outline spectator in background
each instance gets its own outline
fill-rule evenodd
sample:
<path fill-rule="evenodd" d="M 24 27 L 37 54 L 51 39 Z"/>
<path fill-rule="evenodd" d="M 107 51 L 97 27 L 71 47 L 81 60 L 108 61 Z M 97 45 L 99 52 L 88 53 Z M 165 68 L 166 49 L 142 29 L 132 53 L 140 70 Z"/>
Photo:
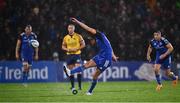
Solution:
<path fill-rule="evenodd" d="M 54 61 L 58 62 L 59 60 L 59 56 L 58 52 L 54 52 L 53 55 L 53 61 Z"/>
<path fill-rule="evenodd" d="M 61 56 L 60 60 L 66 57 L 64 56 L 55 45 L 59 44 L 58 42 L 52 43 L 50 42 L 56 39 L 57 33 L 64 34 L 65 32 L 64 28 L 68 23 L 69 17 L 74 16 L 81 18 L 89 24 L 94 26 L 106 32 L 108 38 L 110 38 L 112 45 L 115 49 L 113 50 L 118 54 L 116 55 L 121 55 L 121 59 L 126 60 L 145 60 L 144 56 L 146 55 L 145 50 L 148 41 L 141 41 L 138 39 L 145 38 L 151 38 L 151 35 L 154 30 L 160 30 L 164 33 L 166 33 L 169 35 L 166 35 L 175 47 L 177 47 L 174 52 L 174 61 L 180 61 L 179 55 L 180 55 L 178 44 L 180 44 L 179 38 L 180 36 L 180 15 L 178 14 L 180 10 L 178 6 L 179 2 L 175 0 L 117 0 L 78 0 L 65 1 L 63 0 L 45 0 L 47 1 L 39 0 L 5 0 L 0 0 L 0 8 L 0 19 L 1 41 L 0 48 L 7 48 L 3 51 L 0 51 L 0 60 L 14 60 L 14 54 L 11 48 L 15 46 L 10 45 L 16 43 L 15 38 L 19 31 L 23 30 L 23 25 L 31 22 L 35 32 L 40 37 L 39 40 L 43 45 L 39 48 L 41 52 L 40 58 L 47 60 L 52 59 L 52 53 L 57 50 Z M 130 56 L 129 53 L 134 46 L 140 49 L 136 52 L 136 56 Z M 11 40 L 7 40 L 3 39 L 7 36 L 7 28 L 9 29 L 8 35 L 11 35 Z M 89 55 L 86 49 L 83 54 Z M 1 45 L 6 42 L 7 46 Z M 97 21 L 94 25 L 92 21 Z M 125 52 L 120 52 L 123 48 Z M 89 58 L 84 56 L 84 60 Z M 87 40 L 88 36 L 83 39 Z M 127 45 L 130 45 L 125 48 L 123 47 Z M 83 32 L 83 29 L 78 31 Z M 135 34 L 135 37 L 130 35 Z M 129 39 L 131 41 L 129 44 Z M 94 53 L 90 53 L 90 55 Z M 136 45 L 141 44 L 143 45 Z M 51 50 L 48 49 L 51 48 Z"/>

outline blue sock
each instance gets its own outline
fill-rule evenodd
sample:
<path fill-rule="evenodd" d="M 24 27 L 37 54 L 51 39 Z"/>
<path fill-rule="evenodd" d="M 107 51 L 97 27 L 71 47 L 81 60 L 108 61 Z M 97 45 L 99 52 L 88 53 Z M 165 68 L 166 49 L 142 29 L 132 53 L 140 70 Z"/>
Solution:
<path fill-rule="evenodd" d="M 70 76 L 71 88 L 74 88 L 74 75 L 72 75 Z"/>
<path fill-rule="evenodd" d="M 23 83 L 27 83 L 28 74 L 29 73 L 24 71 L 23 74 Z"/>
<path fill-rule="evenodd" d="M 75 67 L 75 68 L 71 70 L 71 74 L 78 73 L 76 72 L 81 72 L 85 69 L 84 68 L 83 66 L 78 66 L 80 67 Z"/>
<path fill-rule="evenodd" d="M 161 85 L 161 81 L 160 76 L 159 74 L 156 74 L 156 80 L 159 85 Z"/>
<path fill-rule="evenodd" d="M 95 87 L 97 83 L 97 80 L 93 79 L 92 83 L 88 91 L 88 92 L 92 93 L 92 92 Z"/>

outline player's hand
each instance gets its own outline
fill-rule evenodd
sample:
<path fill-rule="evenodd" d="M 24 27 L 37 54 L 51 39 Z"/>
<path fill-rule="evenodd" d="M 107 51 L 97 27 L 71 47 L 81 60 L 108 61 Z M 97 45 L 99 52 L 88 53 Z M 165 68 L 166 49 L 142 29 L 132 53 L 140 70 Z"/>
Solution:
<path fill-rule="evenodd" d="M 39 56 L 37 55 L 35 55 L 34 59 L 37 60 L 39 59 Z"/>
<path fill-rule="evenodd" d="M 70 20 L 71 21 L 75 23 L 76 23 L 80 22 L 75 18 L 71 17 Z"/>
<path fill-rule="evenodd" d="M 118 57 L 114 55 L 113 54 L 112 59 L 113 61 L 117 62 L 119 58 L 120 57 Z"/>
<path fill-rule="evenodd" d="M 161 56 L 158 58 L 163 59 L 167 56 L 165 54 L 161 54 L 163 55 L 159 55 Z"/>
<path fill-rule="evenodd" d="M 20 58 L 19 54 L 16 54 L 16 60 L 19 60 Z"/>
<path fill-rule="evenodd" d="M 75 52 L 79 49 L 76 48 L 72 48 L 67 51 L 71 52 Z"/>
<path fill-rule="evenodd" d="M 151 57 L 149 56 L 147 56 L 147 59 L 150 63 L 151 61 Z"/>

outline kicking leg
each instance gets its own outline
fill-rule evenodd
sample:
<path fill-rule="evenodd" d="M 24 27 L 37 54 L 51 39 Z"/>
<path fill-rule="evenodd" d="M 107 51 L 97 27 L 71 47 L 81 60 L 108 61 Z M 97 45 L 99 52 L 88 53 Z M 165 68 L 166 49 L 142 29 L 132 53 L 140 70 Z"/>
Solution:
<path fill-rule="evenodd" d="M 70 73 L 73 74 L 78 72 L 82 72 L 86 69 L 91 67 L 95 67 L 96 65 L 96 63 L 92 60 L 89 61 L 82 66 L 79 66 L 73 69 L 72 69 Z"/>
<path fill-rule="evenodd" d="M 70 70 L 64 66 L 64 70 L 66 74 L 68 77 L 73 74 L 80 72 L 82 72 L 86 69 L 90 68 L 91 67 L 95 67 L 96 65 L 96 63 L 92 60 L 89 61 L 82 66 L 80 66 L 76 67 L 71 70 Z"/>
<path fill-rule="evenodd" d="M 167 76 L 173 80 L 172 85 L 175 86 L 177 85 L 178 81 L 178 76 L 175 76 L 173 72 L 170 71 L 170 69 L 168 69 L 165 71 L 166 75 Z"/>

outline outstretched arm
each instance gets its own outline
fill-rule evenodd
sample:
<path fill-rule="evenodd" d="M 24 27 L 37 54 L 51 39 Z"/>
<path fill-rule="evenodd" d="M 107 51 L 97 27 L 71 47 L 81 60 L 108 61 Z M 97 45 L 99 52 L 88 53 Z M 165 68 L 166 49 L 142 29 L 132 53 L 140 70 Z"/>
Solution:
<path fill-rule="evenodd" d="M 19 55 L 19 51 L 21 43 L 21 40 L 18 39 L 17 42 L 15 52 L 15 56 L 18 61 L 20 57 Z"/>
<path fill-rule="evenodd" d="M 96 30 L 93 28 L 92 28 L 81 22 L 75 18 L 71 18 L 71 21 L 79 25 L 84 29 L 89 32 L 93 35 L 97 34 L 96 33 Z"/>
<path fill-rule="evenodd" d="M 152 48 L 150 44 L 149 45 L 147 52 L 147 59 L 150 63 L 151 60 L 151 57 L 150 57 L 152 50 Z"/>
<path fill-rule="evenodd" d="M 93 35 L 95 35 L 97 31 L 95 30 L 97 29 L 92 28 L 81 22 L 75 18 L 70 18 L 72 22 L 73 22 L 79 25 L 84 29 L 89 32 Z M 113 51 L 112 53 L 112 59 L 115 61 L 117 61 L 119 57 L 117 57 L 114 53 Z"/>

